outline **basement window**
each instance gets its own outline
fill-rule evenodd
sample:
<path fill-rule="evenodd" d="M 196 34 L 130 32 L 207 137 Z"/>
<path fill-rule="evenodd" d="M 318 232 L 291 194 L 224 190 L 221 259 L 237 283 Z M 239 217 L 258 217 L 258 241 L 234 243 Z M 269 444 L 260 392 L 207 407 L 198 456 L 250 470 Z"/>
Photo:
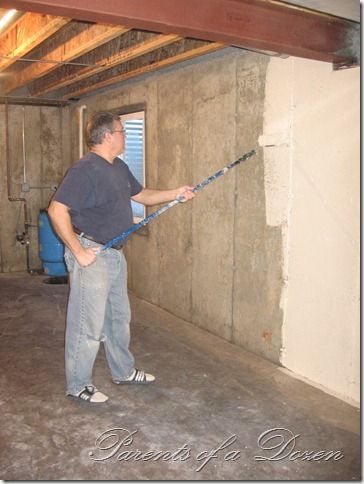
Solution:
<path fill-rule="evenodd" d="M 144 110 L 123 115 L 120 115 L 120 119 L 123 126 L 126 131 L 126 135 L 124 152 L 122 158 L 128 166 L 131 172 L 143 187 L 145 186 L 145 159 L 144 155 L 145 151 L 144 132 Z M 133 211 L 134 223 L 140 222 L 146 215 L 146 211 L 145 206 L 132 200 L 131 202 Z"/>

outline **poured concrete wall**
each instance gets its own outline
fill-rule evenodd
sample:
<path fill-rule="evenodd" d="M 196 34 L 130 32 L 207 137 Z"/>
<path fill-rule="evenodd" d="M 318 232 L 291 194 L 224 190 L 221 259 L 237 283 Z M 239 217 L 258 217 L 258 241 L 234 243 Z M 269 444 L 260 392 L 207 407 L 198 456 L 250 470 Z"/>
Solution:
<path fill-rule="evenodd" d="M 70 163 L 68 132 L 68 111 L 52 107 L 16 106 L 9 106 L 9 157 L 11 194 L 15 197 L 26 197 L 30 219 L 32 226 L 29 230 L 30 242 L 30 265 L 32 269 L 40 268 L 41 263 L 38 257 L 38 242 L 37 225 L 39 210 L 47 206 L 52 193 L 51 189 L 33 189 L 26 193 L 22 193 L 21 188 L 24 178 L 23 133 L 23 118 L 25 122 L 25 180 L 31 187 L 49 187 L 60 182 L 66 165 Z M 10 202 L 8 198 L 5 138 L 5 106 L 0 106 L 0 227 L 0 272 L 9 272 L 26 270 L 26 255 L 25 246 L 16 241 L 16 232 L 24 233 L 24 214 L 22 202 Z"/>
<path fill-rule="evenodd" d="M 271 60 L 267 72 L 264 133 L 260 140 L 264 144 L 266 208 L 266 220 L 270 227 L 281 227 L 283 236 L 282 265 L 285 284 L 282 293 L 281 307 L 284 312 L 284 323 L 282 329 L 282 364 L 299 375 L 350 401 L 359 402 L 360 388 L 359 282 L 360 252 L 359 208 L 360 204 L 360 103 L 359 92 L 360 72 L 358 68 L 334 72 L 330 64 L 292 58 Z"/>
<path fill-rule="evenodd" d="M 264 168 L 261 150 L 257 156 L 208 187 L 191 203 L 176 207 L 149 224 L 147 234 L 135 234 L 126 249 L 129 266 L 129 287 L 139 296 L 166 309 L 180 317 L 278 363 L 280 355 L 282 314 L 279 304 L 282 283 L 280 257 L 281 245 L 281 233 L 279 229 L 268 227 L 265 218 Z M 101 109 L 115 109 L 142 103 L 146 105 L 146 178 L 148 187 L 162 189 L 188 184 L 195 184 L 256 146 L 263 127 L 264 98 L 267 57 L 234 49 L 228 50 L 124 84 L 124 86 L 84 100 L 89 112 Z M 77 131 L 77 114 L 74 108 L 72 119 L 74 123 L 72 131 Z M 77 157 L 77 146 L 73 144 L 73 152 Z"/>
<path fill-rule="evenodd" d="M 161 189 L 196 183 L 260 144 L 257 155 L 199 193 L 193 202 L 175 207 L 132 237 L 125 250 L 128 261 L 130 289 L 139 296 L 198 326 L 278 363 L 343 398 L 356 402 L 359 397 L 359 334 L 358 319 L 359 251 L 358 206 L 359 188 L 358 93 L 359 69 L 334 72 L 329 64 L 296 59 L 276 59 L 235 49 L 226 50 L 148 75 L 82 101 L 87 107 L 86 116 L 97 110 L 123 110 L 144 105 L 146 125 L 146 186 Z M 78 124 L 80 104 L 61 112 L 54 108 L 27 108 L 27 155 L 31 163 L 28 171 L 33 183 L 58 183 L 72 161 L 77 161 L 79 151 Z M 25 269 L 24 249 L 14 242 L 18 204 L 7 202 L 5 163 L 1 163 L 1 271 Z M 22 178 L 21 127 L 21 108 L 11 107 L 11 149 L 13 194 L 18 194 Z M 34 223 L 39 209 L 48 203 L 50 192 L 31 192 L 31 204 Z M 1 158 L 4 159 L 4 142 L 0 141 Z M 1 141 L 4 137 L 4 124 L 0 122 Z M 37 261 L 34 242 L 31 257 Z"/>

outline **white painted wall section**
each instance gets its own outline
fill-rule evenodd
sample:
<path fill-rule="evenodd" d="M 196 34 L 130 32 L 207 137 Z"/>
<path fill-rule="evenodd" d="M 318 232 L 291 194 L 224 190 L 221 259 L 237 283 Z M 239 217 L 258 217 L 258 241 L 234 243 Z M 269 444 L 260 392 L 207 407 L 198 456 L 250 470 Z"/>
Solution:
<path fill-rule="evenodd" d="M 267 225 L 282 226 L 283 244 L 282 257 L 283 281 L 281 305 L 284 311 L 281 363 L 285 367 L 321 386 L 337 396 L 354 403 L 359 401 L 360 365 L 359 306 L 359 266 L 360 148 L 360 105 L 359 92 L 360 68 L 333 71 L 331 64 L 297 58 L 281 59 L 272 58 L 267 73 L 264 132 L 259 141 L 264 148 L 266 209 Z"/>

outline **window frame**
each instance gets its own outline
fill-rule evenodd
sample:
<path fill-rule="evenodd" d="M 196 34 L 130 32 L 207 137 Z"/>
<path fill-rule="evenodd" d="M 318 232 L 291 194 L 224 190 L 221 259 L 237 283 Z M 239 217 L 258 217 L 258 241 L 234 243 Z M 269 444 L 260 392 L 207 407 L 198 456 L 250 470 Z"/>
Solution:
<path fill-rule="evenodd" d="M 138 119 L 143 120 L 143 147 L 142 145 L 143 155 L 142 163 L 143 179 L 141 183 L 145 188 L 146 178 L 145 150 L 145 109 L 141 108 L 131 111 L 129 111 L 126 113 L 117 113 L 125 130 L 124 122 L 130 120 Z M 133 221 L 135 224 L 138 223 L 146 217 L 146 208 L 143 204 L 139 204 L 143 206 L 143 217 L 138 216 L 134 214 L 134 209 L 133 212 Z M 125 151 L 122 158 L 125 163 L 127 163 Z M 137 202 L 132 201 L 132 205 Z M 127 141 L 125 139 L 125 144 Z"/>

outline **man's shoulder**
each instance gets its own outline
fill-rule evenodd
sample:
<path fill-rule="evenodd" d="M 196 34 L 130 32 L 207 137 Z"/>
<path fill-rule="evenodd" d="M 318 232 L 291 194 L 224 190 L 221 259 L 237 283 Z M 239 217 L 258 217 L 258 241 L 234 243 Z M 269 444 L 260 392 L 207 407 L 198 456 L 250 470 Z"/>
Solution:
<path fill-rule="evenodd" d="M 125 162 L 121 157 L 116 157 L 113 162 L 114 166 L 116 166 L 124 169 L 128 169 L 128 165 Z"/>
<path fill-rule="evenodd" d="M 104 164 L 99 156 L 94 153 L 90 152 L 83 157 L 77 161 L 71 166 L 70 170 L 75 171 L 84 171 L 90 174 L 95 171 L 99 171 L 104 168 Z"/>

